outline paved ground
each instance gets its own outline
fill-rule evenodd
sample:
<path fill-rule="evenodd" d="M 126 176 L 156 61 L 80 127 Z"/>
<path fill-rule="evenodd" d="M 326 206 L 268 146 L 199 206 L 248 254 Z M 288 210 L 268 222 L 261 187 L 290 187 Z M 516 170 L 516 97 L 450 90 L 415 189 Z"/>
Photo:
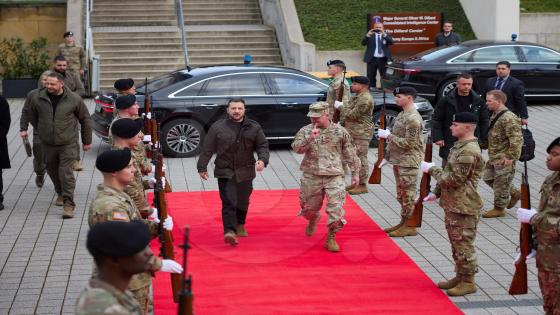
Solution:
<path fill-rule="evenodd" d="M 88 229 L 85 209 L 95 195 L 96 185 L 101 182 L 101 174 L 94 170 L 94 161 L 97 154 L 110 148 L 94 137 L 93 150 L 83 156 L 84 171 L 78 172 L 75 199 L 77 206 L 75 219 L 61 220 L 61 208 L 53 205 L 55 194 L 52 183 L 48 180 L 42 189 L 35 187 L 32 169 L 32 159 L 26 157 L 18 132 L 22 100 L 11 100 L 12 125 L 8 137 L 12 168 L 4 171 L 5 199 L 6 210 L 0 212 L 0 314 L 71 314 L 77 297 L 90 275 L 92 261 L 84 245 L 86 233 Z M 529 291 L 527 295 L 512 297 L 507 292 L 514 268 L 512 262 L 517 244 L 519 224 L 514 217 L 514 211 L 510 210 L 505 218 L 480 220 L 476 243 L 481 271 L 477 275 L 478 293 L 452 299 L 466 314 L 542 314 L 542 302 L 535 273 L 534 262 L 530 262 Z M 423 225 L 420 234 L 416 237 L 394 240 L 426 273 L 435 282 L 453 274 L 450 250 L 443 223 L 443 212 L 438 205 L 430 205 L 425 208 Z M 529 162 L 532 204 L 537 205 L 539 185 L 549 172 L 544 165 L 546 147 L 559 133 L 555 132 L 560 112 L 560 105 L 530 106 L 531 128 L 537 138 L 537 158 Z M 394 180 L 390 168 L 384 168 L 382 185 L 370 186 L 370 193 L 353 198 L 382 228 L 395 223 L 399 220 L 399 208 L 394 196 Z M 283 146 L 272 148 L 270 167 L 254 181 L 256 189 L 298 189 L 299 163 L 302 158 Z M 196 174 L 196 158 L 166 160 L 175 191 L 217 190 L 217 180 L 202 182 Z M 486 208 L 491 207 L 492 195 L 486 184 L 480 183 L 479 189 L 485 201 Z M 376 151 L 372 148 L 369 161 L 371 167 L 376 159 Z M 519 172 L 516 177 L 516 183 L 520 180 Z M 90 111 L 94 104 L 89 102 Z"/>

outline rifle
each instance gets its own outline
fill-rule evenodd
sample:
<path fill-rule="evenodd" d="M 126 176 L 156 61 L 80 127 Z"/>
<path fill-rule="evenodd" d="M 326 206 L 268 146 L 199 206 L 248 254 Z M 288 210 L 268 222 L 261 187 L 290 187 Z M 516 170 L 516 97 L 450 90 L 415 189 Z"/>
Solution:
<path fill-rule="evenodd" d="M 166 177 L 163 169 L 163 155 L 161 152 L 161 145 L 159 142 L 159 135 L 158 131 L 159 129 L 157 121 L 154 114 L 148 121 L 151 138 L 153 144 L 151 150 L 147 151 L 147 156 L 152 159 L 152 164 L 156 165 L 162 165 L 161 177 Z M 166 184 L 163 190 L 167 193 L 172 192 L 172 187 L 170 181 L 166 178 Z M 151 95 L 148 102 L 145 99 L 145 106 L 147 102 L 149 108 L 151 113 L 151 110 L 150 104 L 152 103 Z M 157 157 L 157 161 L 153 160 L 155 155 Z M 145 127 L 146 125 L 146 116 L 145 118 Z M 148 99 L 148 97 L 145 98 Z"/>
<path fill-rule="evenodd" d="M 530 254 L 533 247 L 532 229 L 530 223 L 522 223 L 520 230 L 520 247 L 519 245 L 520 255 L 519 259 L 515 264 L 515 270 L 511 284 L 508 292 L 511 295 L 516 295 L 527 294 L 528 290 L 528 286 L 526 257 Z M 530 189 L 528 181 L 527 161 L 524 161 L 524 172 L 522 175 L 521 194 L 520 198 L 521 202 L 521 207 L 527 209 L 531 209 L 530 200 Z"/>
<path fill-rule="evenodd" d="M 192 277 L 187 272 L 187 255 L 188 251 L 191 247 L 189 244 L 189 227 L 185 225 L 184 232 L 184 244 L 180 246 L 183 248 L 183 261 L 182 288 L 179 296 L 178 315 L 193 315 L 193 304 L 192 281 Z"/>
<path fill-rule="evenodd" d="M 150 103 L 151 101 L 148 89 L 148 80 L 146 76 L 145 81 L 145 86 L 144 84 L 145 89 L 144 108 L 144 133 L 146 134 L 150 134 L 150 136 L 152 132 L 151 123 L 152 118 L 151 117 L 151 107 Z"/>
<path fill-rule="evenodd" d="M 337 96 L 336 100 L 340 102 L 342 102 L 342 101 L 344 94 L 345 84 L 345 80 L 346 70 L 344 70 L 342 79 L 341 84 L 337 92 Z M 334 123 L 338 123 L 340 119 L 340 110 L 336 108 L 335 109 L 333 115 L 333 121 Z"/>
<path fill-rule="evenodd" d="M 381 184 L 381 168 L 380 166 L 384 158 L 385 148 L 385 139 L 378 138 L 378 158 L 374 165 L 374 168 L 369 178 L 368 183 L 371 184 Z M 386 92 L 383 87 L 383 103 L 382 108 L 379 119 L 378 129 L 385 129 L 386 127 L 385 107 L 386 99 Z"/>
<path fill-rule="evenodd" d="M 418 199 L 415 203 L 415 207 L 413 212 L 410 218 L 408 219 L 407 224 L 408 227 L 421 227 L 422 222 L 423 208 L 423 200 L 430 192 L 430 183 L 431 177 L 429 173 L 424 173 L 421 180 L 420 187 L 420 191 Z M 425 150 L 425 162 L 432 162 L 432 139 L 430 134 L 427 139 Z"/>
<path fill-rule="evenodd" d="M 159 230 L 160 250 L 160 254 L 163 259 L 169 259 L 174 260 L 174 253 L 173 240 L 171 232 L 163 228 L 163 221 L 168 218 L 167 208 L 167 204 L 163 187 L 163 164 L 161 161 L 162 154 L 156 149 L 152 151 L 152 162 L 156 167 L 155 174 L 156 184 L 154 188 L 154 201 L 153 206 L 158 209 L 158 218 L 160 221 L 158 229 Z M 179 293 L 181 286 L 181 275 L 177 274 L 171 273 L 171 278 L 174 302 L 179 302 Z M 154 119 L 152 122 L 152 140 L 154 144 L 154 147 L 159 146 L 157 130 L 158 132 L 158 127 Z"/>

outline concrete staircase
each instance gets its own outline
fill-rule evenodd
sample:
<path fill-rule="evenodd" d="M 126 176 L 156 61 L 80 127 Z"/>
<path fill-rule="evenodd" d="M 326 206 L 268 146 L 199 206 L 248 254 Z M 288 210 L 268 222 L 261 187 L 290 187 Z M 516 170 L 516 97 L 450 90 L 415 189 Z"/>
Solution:
<path fill-rule="evenodd" d="M 177 27 L 173 0 L 134 0 L 124 3 L 111 0 L 95 0 L 92 12 L 92 21 L 95 53 L 101 56 L 100 83 L 102 91 L 110 91 L 115 80 L 130 77 L 140 83 L 145 77 L 149 78 L 184 67 L 184 60 L 181 47 L 181 36 Z M 186 34 L 190 65 L 194 67 L 210 65 L 233 64 L 242 64 L 244 54 L 250 54 L 253 58 L 253 64 L 266 65 L 282 65 L 282 60 L 274 29 L 263 25 L 257 0 L 183 0 Z"/>

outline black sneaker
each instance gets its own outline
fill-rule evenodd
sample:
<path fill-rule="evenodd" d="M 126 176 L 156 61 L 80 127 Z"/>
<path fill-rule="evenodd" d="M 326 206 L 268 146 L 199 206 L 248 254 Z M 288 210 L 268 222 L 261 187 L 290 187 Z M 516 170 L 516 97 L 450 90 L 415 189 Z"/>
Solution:
<path fill-rule="evenodd" d="M 4 210 L 5 208 L 2 201 L 1 203 L 0 201 L 0 210 Z"/>

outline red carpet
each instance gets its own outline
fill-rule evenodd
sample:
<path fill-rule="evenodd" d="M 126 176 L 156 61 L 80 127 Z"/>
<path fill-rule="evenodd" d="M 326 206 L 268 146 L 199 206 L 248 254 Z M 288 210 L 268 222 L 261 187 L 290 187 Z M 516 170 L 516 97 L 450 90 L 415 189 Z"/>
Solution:
<path fill-rule="evenodd" d="M 312 237 L 305 237 L 305 219 L 297 216 L 299 206 L 297 189 L 280 191 L 253 191 L 247 224 L 249 238 L 241 238 L 237 248 L 224 244 L 220 211 L 221 205 L 218 192 L 171 193 L 166 195 L 169 207 L 175 223 L 174 236 L 177 244 L 182 244 L 183 238 L 179 228 L 187 224 L 191 227 L 191 249 L 188 259 L 188 269 L 193 277 L 194 309 L 196 315 L 220 314 L 349 314 L 463 314 L 408 256 L 349 198 L 345 206 L 347 225 L 336 237 L 342 251 L 338 253 L 329 253 L 323 247 L 326 231 L 324 211 L 316 234 Z M 170 279 L 167 274 L 159 273 L 154 280 L 155 314 L 176 314 L 176 304 L 172 303 Z M 181 252 L 178 248 L 176 252 L 177 261 L 181 261 Z M 151 245 L 157 252 L 158 246 L 157 241 Z"/>

